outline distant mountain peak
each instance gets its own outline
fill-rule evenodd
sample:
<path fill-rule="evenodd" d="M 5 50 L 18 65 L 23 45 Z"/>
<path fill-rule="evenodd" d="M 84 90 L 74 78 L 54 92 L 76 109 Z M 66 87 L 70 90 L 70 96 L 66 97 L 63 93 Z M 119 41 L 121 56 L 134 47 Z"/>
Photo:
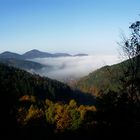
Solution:
<path fill-rule="evenodd" d="M 23 59 L 22 55 L 12 52 L 8 51 L 6 51 L 0 54 L 0 58 L 12 58 Z"/>
<path fill-rule="evenodd" d="M 55 57 L 62 57 L 71 56 L 73 56 L 67 53 L 56 53 L 52 55 Z"/>
<path fill-rule="evenodd" d="M 38 50 L 34 49 L 32 50 L 31 50 L 23 54 L 23 56 L 27 59 L 40 58 L 48 57 L 52 57 L 52 54 L 47 52 L 42 52 Z"/>
<path fill-rule="evenodd" d="M 80 54 L 73 55 L 76 56 L 88 56 L 88 54 L 78 53 Z"/>
<path fill-rule="evenodd" d="M 33 49 L 25 53 L 35 52 L 33 53 L 38 52 L 42 52 L 36 49 Z"/>
<path fill-rule="evenodd" d="M 36 49 L 33 49 L 29 51 L 39 51 L 40 53 L 40 51 Z"/>
<path fill-rule="evenodd" d="M 23 55 L 27 54 L 36 53 L 44 53 L 46 52 L 42 52 L 36 49 L 35 49 L 28 51 L 23 54 Z"/>
<path fill-rule="evenodd" d="M 6 51 L 0 54 L 18 54 L 13 52 L 8 51 Z"/>

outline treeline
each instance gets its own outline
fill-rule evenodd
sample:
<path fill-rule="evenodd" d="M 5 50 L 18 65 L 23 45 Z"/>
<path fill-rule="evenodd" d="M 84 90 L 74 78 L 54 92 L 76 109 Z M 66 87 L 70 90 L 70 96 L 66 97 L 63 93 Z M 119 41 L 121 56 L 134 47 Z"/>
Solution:
<path fill-rule="evenodd" d="M 60 102 L 55 103 L 50 100 L 46 99 L 41 106 L 38 103 L 37 99 L 33 96 L 26 95 L 19 99 L 20 107 L 18 108 L 17 115 L 17 120 L 20 127 L 22 131 L 20 132 L 23 136 L 24 135 L 26 130 L 31 130 L 25 134 L 33 138 L 41 136 L 44 136 L 44 138 L 55 138 L 60 137 L 67 138 L 67 135 L 74 138 L 73 135 L 78 136 L 80 136 L 81 132 L 84 132 L 86 135 L 86 131 L 90 128 L 94 127 L 94 124 L 96 127 L 96 108 L 95 106 L 83 105 L 77 105 L 76 101 L 72 99 L 70 101 L 68 104 L 64 104 Z M 33 132 L 31 131 L 37 128 L 38 132 L 34 135 L 34 130 Z M 43 130 L 40 133 L 39 130 L 39 129 Z"/>

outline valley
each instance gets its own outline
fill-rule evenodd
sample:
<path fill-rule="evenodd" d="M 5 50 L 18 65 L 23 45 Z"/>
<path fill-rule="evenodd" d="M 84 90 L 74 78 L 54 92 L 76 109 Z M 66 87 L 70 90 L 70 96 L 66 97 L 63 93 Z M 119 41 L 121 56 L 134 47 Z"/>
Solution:
<path fill-rule="evenodd" d="M 125 140 L 129 139 L 136 140 L 140 138 L 140 44 L 140 0 L 115 0 L 117 1 L 110 0 L 106 1 L 102 0 L 0 0 L 0 140 L 91 140 L 110 139 Z"/>

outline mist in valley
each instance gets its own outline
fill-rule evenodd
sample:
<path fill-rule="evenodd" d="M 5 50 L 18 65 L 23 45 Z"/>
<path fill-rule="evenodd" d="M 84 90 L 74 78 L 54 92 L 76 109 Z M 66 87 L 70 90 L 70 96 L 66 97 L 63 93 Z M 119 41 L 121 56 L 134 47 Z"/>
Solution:
<path fill-rule="evenodd" d="M 117 56 L 113 55 L 91 55 L 89 56 L 84 56 L 66 57 L 61 57 L 51 58 L 53 57 L 47 58 L 41 58 L 31 59 L 31 61 L 37 62 L 46 66 L 41 69 L 37 71 L 33 70 L 34 72 L 43 76 L 49 77 L 49 78 L 58 80 L 62 82 L 67 82 L 79 79 L 80 78 L 87 75 L 91 72 L 92 72 L 97 69 L 103 66 L 107 65 L 111 65 L 119 62 L 120 60 Z"/>

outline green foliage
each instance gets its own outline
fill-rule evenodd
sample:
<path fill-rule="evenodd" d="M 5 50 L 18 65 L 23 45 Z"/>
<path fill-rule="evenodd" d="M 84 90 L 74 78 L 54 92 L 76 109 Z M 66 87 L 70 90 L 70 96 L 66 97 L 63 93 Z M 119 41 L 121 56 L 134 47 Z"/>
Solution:
<path fill-rule="evenodd" d="M 49 106 L 48 107 L 45 112 L 46 116 L 46 119 L 49 124 L 54 125 L 55 121 L 55 106 L 51 101 L 47 101 L 47 103 L 45 103 Z"/>
<path fill-rule="evenodd" d="M 80 112 L 76 109 L 72 109 L 71 111 L 70 109 L 71 123 L 70 129 L 73 130 L 77 130 L 81 127 L 82 121 L 80 114 Z"/>
<path fill-rule="evenodd" d="M 83 106 L 83 105 L 79 107 L 74 99 L 70 100 L 69 104 L 55 103 L 47 99 L 46 102 L 46 107 L 45 111 L 46 115 L 46 119 L 49 124 L 53 125 L 56 131 L 61 132 L 68 131 L 72 131 L 79 130 L 82 126 L 86 125 L 83 123 L 86 122 L 90 123 L 90 122 L 85 115 L 88 111 L 95 112 L 96 112 L 96 110 L 95 106 Z"/>

